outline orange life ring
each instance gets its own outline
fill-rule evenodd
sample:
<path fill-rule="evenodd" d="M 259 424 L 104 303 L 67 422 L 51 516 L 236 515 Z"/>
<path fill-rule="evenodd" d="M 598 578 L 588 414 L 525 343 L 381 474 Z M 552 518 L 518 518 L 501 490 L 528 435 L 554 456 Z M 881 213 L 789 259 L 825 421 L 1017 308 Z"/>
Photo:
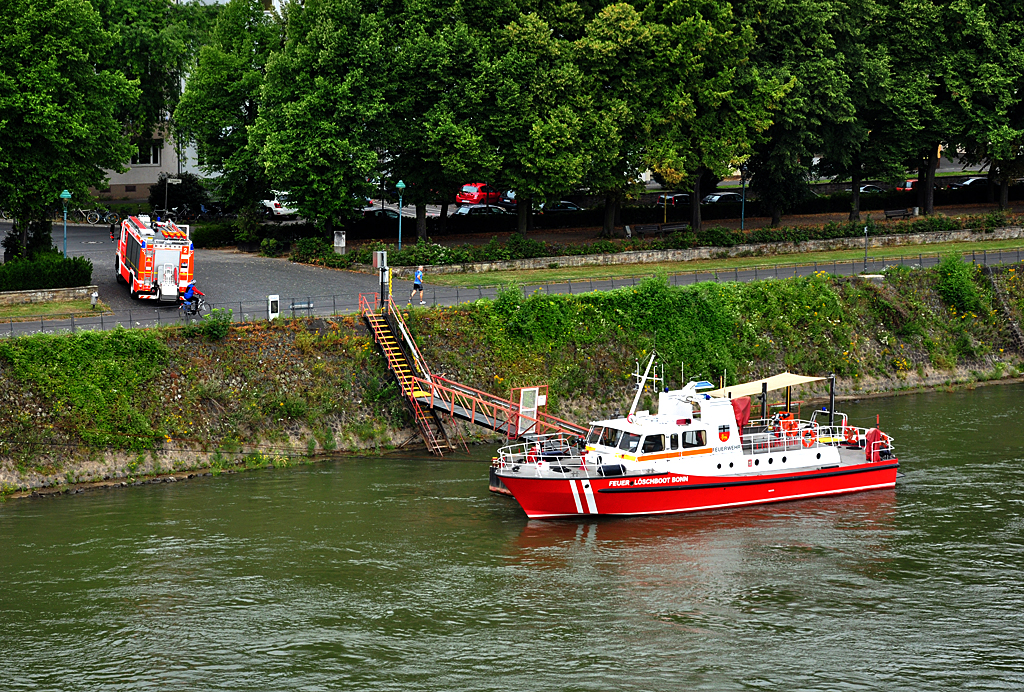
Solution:
<path fill-rule="evenodd" d="M 844 437 L 847 443 L 854 445 L 858 444 L 859 440 L 859 436 L 858 432 L 856 428 L 851 426 L 846 426 L 844 429 Z"/>
<path fill-rule="evenodd" d="M 802 444 L 804 448 L 809 448 L 813 446 L 816 442 L 816 433 L 813 428 L 806 428 L 802 434 Z"/>

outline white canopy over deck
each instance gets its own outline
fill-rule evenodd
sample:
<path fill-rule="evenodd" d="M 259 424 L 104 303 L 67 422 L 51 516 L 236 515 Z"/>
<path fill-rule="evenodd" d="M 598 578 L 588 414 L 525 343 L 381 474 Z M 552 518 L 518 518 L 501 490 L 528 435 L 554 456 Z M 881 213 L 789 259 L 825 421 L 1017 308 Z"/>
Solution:
<path fill-rule="evenodd" d="M 715 398 L 730 397 L 735 398 L 747 396 L 756 396 L 761 394 L 764 389 L 764 385 L 767 384 L 767 391 L 782 389 L 812 382 L 825 380 L 825 377 L 813 377 L 797 375 L 789 372 L 786 372 L 763 379 L 725 387 L 703 393 Z"/>

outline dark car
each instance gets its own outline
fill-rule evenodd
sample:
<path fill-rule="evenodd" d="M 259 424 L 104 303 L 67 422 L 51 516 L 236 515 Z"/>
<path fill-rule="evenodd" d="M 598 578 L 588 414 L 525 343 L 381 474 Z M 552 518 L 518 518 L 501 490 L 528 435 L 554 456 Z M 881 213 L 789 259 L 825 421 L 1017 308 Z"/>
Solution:
<path fill-rule="evenodd" d="M 702 204 L 724 203 L 731 202 L 740 202 L 744 199 L 740 193 L 728 192 L 721 193 L 718 192 L 709 194 L 702 199 Z"/>
<path fill-rule="evenodd" d="M 384 209 L 376 207 L 362 209 L 363 218 L 384 218 L 397 219 L 399 216 L 398 212 L 394 210 L 385 208 Z"/>
<path fill-rule="evenodd" d="M 571 202 L 564 200 L 559 201 L 541 204 L 539 208 L 540 213 L 577 212 L 583 210 L 583 208 Z"/>
<path fill-rule="evenodd" d="M 456 196 L 455 200 L 458 205 L 468 204 L 472 205 L 479 204 L 489 204 L 499 201 L 501 194 L 499 190 L 485 183 L 472 183 L 464 185 L 460 191 Z"/>
<path fill-rule="evenodd" d="M 887 191 L 885 189 L 873 184 L 862 185 L 859 189 L 861 194 L 874 194 L 883 192 Z M 852 188 L 845 188 L 844 192 L 852 192 Z"/>
<path fill-rule="evenodd" d="M 990 184 L 988 178 L 982 177 L 973 177 L 961 182 L 954 182 L 949 184 L 947 189 L 953 190 L 967 188 L 977 189 L 986 187 Z"/>
<path fill-rule="evenodd" d="M 658 206 L 680 206 L 689 205 L 690 201 L 690 195 L 687 193 L 671 193 L 659 195 L 657 202 Z"/>
<path fill-rule="evenodd" d="M 494 203 L 507 209 L 512 209 L 516 208 L 517 202 L 516 192 L 513 190 L 507 190 L 501 194 L 499 199 Z"/>
<path fill-rule="evenodd" d="M 462 206 L 455 210 L 454 215 L 471 215 L 475 216 L 486 215 L 506 215 L 510 213 L 503 208 L 495 205 L 476 204 L 472 205 Z"/>

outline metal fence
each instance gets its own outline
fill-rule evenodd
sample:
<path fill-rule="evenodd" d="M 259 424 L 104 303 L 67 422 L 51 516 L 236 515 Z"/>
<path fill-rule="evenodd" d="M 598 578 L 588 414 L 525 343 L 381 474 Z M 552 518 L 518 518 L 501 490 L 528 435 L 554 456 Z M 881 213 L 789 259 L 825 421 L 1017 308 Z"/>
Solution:
<path fill-rule="evenodd" d="M 820 271 L 839 276 L 852 276 L 867 272 L 879 272 L 888 266 L 933 267 L 941 261 L 941 253 L 918 253 L 851 261 L 822 263 L 810 262 L 777 263 L 722 270 L 699 270 L 672 273 L 667 277 L 671 285 L 681 286 L 704 282 L 749 281 L 809 276 Z M 45 316 L 12 318 L 0 328 L 0 337 L 45 332 L 112 329 L 119 326 L 127 328 L 149 328 L 185 324 L 187 320 L 180 309 L 174 306 L 147 308 L 140 304 L 139 308 L 106 315 Z M 309 317 L 326 317 L 356 313 L 359 309 L 358 295 L 311 295 L 280 300 L 280 316 L 284 318 Z M 534 293 L 572 295 L 639 285 L 642 280 L 651 276 L 650 272 L 612 279 L 586 279 L 561 282 L 527 283 L 521 287 L 527 295 Z M 428 306 L 452 306 L 477 300 L 496 298 L 501 285 L 468 288 L 450 287 L 425 287 L 424 298 Z M 269 318 L 267 300 L 210 303 L 210 308 L 230 311 L 232 323 L 265 320 Z M 981 266 L 1020 263 L 1023 249 L 965 253 L 964 260 Z M 404 292 L 410 284 L 404 280 L 395 300 L 398 305 L 418 305 L 419 301 L 406 300 Z"/>

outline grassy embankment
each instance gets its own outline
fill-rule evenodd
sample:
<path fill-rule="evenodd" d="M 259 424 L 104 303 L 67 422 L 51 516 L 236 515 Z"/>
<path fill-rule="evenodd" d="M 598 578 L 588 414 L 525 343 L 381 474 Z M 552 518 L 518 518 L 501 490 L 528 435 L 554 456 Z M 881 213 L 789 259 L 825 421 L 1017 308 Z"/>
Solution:
<path fill-rule="evenodd" d="M 674 288 L 655 277 L 634 288 L 572 296 L 524 296 L 513 287 L 496 299 L 453 308 L 409 310 L 408 321 L 433 369 L 478 388 L 506 394 L 513 385 L 549 383 L 552 413 L 582 421 L 628 406 L 632 360 L 655 344 L 665 360 L 669 385 L 678 385 L 680 360 L 688 376 L 741 381 L 787 369 L 810 374 L 838 373 L 843 392 L 865 392 L 1015 376 L 1022 365 L 1002 315 L 996 310 L 988 278 L 969 265 L 949 260 L 940 270 L 891 269 L 883 284 L 826 276 L 742 284 L 723 283 Z M 132 479 L 168 471 L 280 465 L 335 452 L 389 450 L 417 436 L 382 361 L 354 316 L 331 321 L 303 320 L 232 327 L 213 319 L 201 329 L 173 328 L 23 337 L 0 342 L 0 482 L 6 492 L 107 479 Z M 1019 316 L 1024 306 L 1024 285 L 1016 270 L 1000 276 Z M 489 436 L 482 428 L 464 431 Z"/>
<path fill-rule="evenodd" d="M 490 287 L 518 283 L 536 283 L 618 279 L 651 274 L 658 271 L 669 273 L 720 272 L 723 279 L 728 279 L 727 273 L 756 267 L 770 270 L 776 264 L 810 266 L 816 264 L 828 269 L 834 261 L 840 264 L 864 260 L 864 249 L 850 249 L 782 254 L 769 257 L 756 256 L 674 262 L 596 266 L 568 267 L 477 273 L 431 274 L 427 278 L 431 284 L 464 288 Z M 933 258 L 938 254 L 953 252 L 963 253 L 1020 250 L 1024 259 L 1024 244 L 1018 239 L 996 241 L 955 242 L 893 247 L 873 247 L 868 250 L 868 259 L 892 259 L 898 262 L 902 256 L 908 265 L 921 255 Z"/>
<path fill-rule="evenodd" d="M 79 300 L 77 301 L 70 301 L 18 304 L 14 305 L 0 306 L 0 321 L 19 321 L 29 319 L 69 317 L 73 315 L 78 316 L 85 314 L 93 315 L 110 314 L 110 308 L 104 303 L 100 302 L 94 307 L 89 300 Z"/>

